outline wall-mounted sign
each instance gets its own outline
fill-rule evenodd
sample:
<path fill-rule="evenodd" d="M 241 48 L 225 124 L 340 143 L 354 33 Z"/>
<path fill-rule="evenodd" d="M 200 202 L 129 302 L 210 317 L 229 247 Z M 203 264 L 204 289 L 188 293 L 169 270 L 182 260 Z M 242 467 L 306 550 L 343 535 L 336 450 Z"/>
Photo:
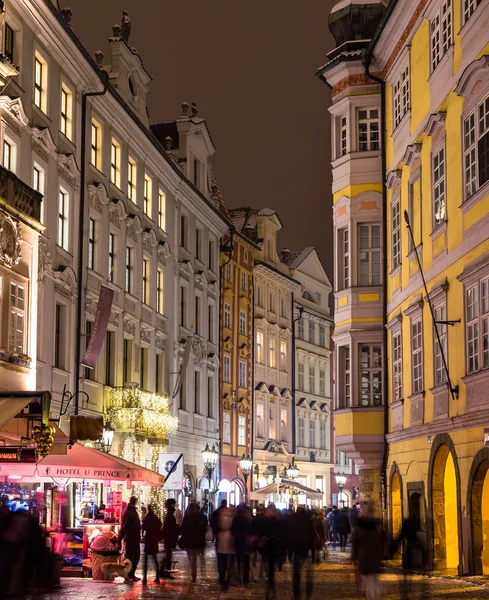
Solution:
<path fill-rule="evenodd" d="M 159 453 L 158 472 L 165 477 L 164 490 L 183 490 L 183 471 L 184 463 L 183 456 L 179 453 Z"/>
<path fill-rule="evenodd" d="M 13 462 L 36 463 L 36 453 L 34 448 L 16 447 L 0 447 L 0 462 Z"/>

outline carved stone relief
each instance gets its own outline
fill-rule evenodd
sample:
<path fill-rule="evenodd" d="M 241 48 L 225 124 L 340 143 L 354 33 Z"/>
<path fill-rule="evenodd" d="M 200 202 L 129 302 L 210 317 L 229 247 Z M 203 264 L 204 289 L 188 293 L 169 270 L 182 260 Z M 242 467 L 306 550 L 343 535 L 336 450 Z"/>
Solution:
<path fill-rule="evenodd" d="M 141 325 L 140 332 L 140 340 L 145 343 L 150 344 L 151 342 L 151 330 L 148 328 Z"/>
<path fill-rule="evenodd" d="M 9 217 L 5 215 L 0 215 L 0 261 L 4 263 L 5 266 L 10 268 L 18 264 L 21 258 L 21 252 L 22 234 L 20 224 Z"/>
<path fill-rule="evenodd" d="M 124 332 L 134 337 L 135 336 L 136 328 L 136 323 L 134 320 L 124 316 L 123 321 L 123 326 Z"/>
<path fill-rule="evenodd" d="M 42 285 L 44 282 L 44 278 L 47 273 L 52 273 L 52 258 L 50 253 L 47 248 L 47 241 L 44 237 L 40 237 L 39 240 L 38 276 L 38 282 Z"/>

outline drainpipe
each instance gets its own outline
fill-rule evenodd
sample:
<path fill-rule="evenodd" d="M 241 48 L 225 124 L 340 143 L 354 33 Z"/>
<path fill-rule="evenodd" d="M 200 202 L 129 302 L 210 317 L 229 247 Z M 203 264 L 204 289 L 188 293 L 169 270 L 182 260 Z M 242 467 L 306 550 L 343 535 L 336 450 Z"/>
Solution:
<path fill-rule="evenodd" d="M 253 462 L 254 438 L 254 416 L 255 412 L 254 401 L 255 379 L 255 313 L 254 290 L 254 270 L 251 277 L 251 299 L 252 321 L 251 358 L 252 369 L 251 384 L 251 441 L 250 454 Z M 250 496 L 253 489 L 254 473 L 253 465 L 252 467 L 249 479 L 250 491 Z"/>
<path fill-rule="evenodd" d="M 381 130 L 382 134 L 381 145 L 381 159 L 382 195 L 382 237 L 383 259 L 383 318 L 382 322 L 383 326 L 383 379 L 384 435 L 384 444 L 381 473 L 382 499 L 382 508 L 384 512 L 387 507 L 387 466 L 389 447 L 386 439 L 386 435 L 388 431 L 388 388 L 389 374 L 387 362 L 387 346 L 388 342 L 387 329 L 387 304 L 388 300 L 387 289 L 388 272 L 387 249 L 387 218 L 388 212 L 387 199 L 386 172 L 387 168 L 385 147 L 386 139 L 386 116 L 385 112 L 386 98 L 386 84 L 384 80 L 370 73 L 370 69 L 372 58 L 372 52 L 370 48 L 362 54 L 362 61 L 366 76 L 380 85 L 381 97 Z"/>
<path fill-rule="evenodd" d="M 82 123 L 81 138 L 80 193 L 79 216 L 78 229 L 79 233 L 77 278 L 78 282 L 76 335 L 75 379 L 74 383 L 75 389 L 74 395 L 75 401 L 74 411 L 76 416 L 79 411 L 80 371 L 82 338 L 82 310 L 84 294 L 83 293 L 83 263 L 84 247 L 85 213 L 86 166 L 87 160 L 86 161 L 87 116 L 87 103 L 89 97 L 101 96 L 105 95 L 108 89 L 109 81 L 109 77 L 107 71 L 102 71 L 101 74 L 104 86 L 101 91 L 84 93 L 82 97 L 82 112 L 81 119 Z"/>
<path fill-rule="evenodd" d="M 294 294 L 295 293 L 291 292 L 291 305 L 292 327 L 292 369 L 291 384 L 292 388 L 291 392 L 292 398 L 292 452 L 294 456 L 296 452 L 296 409 L 295 386 L 296 377 L 295 373 L 296 365 L 296 355 L 295 332 L 294 305 Z"/>

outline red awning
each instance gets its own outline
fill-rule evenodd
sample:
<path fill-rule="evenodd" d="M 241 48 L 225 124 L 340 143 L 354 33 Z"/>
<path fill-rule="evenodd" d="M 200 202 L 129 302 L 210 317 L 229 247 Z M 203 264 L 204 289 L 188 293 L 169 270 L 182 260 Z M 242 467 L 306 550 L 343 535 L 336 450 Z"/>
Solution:
<path fill-rule="evenodd" d="M 22 481 L 33 481 L 72 480 L 79 481 L 84 479 L 106 481 L 128 481 L 140 484 L 154 486 L 163 486 L 164 480 L 163 476 L 155 472 L 117 457 L 77 443 L 67 451 L 67 455 L 49 455 L 37 463 L 0 462 L 0 477 L 22 477 Z"/>

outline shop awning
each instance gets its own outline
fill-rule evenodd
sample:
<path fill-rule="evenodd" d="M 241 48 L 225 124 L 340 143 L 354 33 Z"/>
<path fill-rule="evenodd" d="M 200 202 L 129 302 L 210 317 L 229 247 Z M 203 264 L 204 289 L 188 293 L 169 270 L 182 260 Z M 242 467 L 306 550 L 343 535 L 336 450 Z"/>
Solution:
<path fill-rule="evenodd" d="M 153 486 L 163 486 L 164 476 L 143 467 L 114 456 L 80 444 L 76 443 L 68 450 L 66 455 L 49 455 L 36 463 L 0 462 L 0 477 L 20 478 L 28 482 L 60 480 L 72 480 L 129 481 L 133 484 L 139 484 Z"/>
<path fill-rule="evenodd" d="M 250 497 L 257 500 L 264 499 L 271 494 L 276 494 L 280 493 L 280 488 L 288 488 L 293 492 L 305 495 L 309 498 L 314 498 L 321 499 L 323 494 L 308 487 L 299 482 L 286 479 L 279 479 L 281 480 L 262 488 L 253 491 Z"/>

